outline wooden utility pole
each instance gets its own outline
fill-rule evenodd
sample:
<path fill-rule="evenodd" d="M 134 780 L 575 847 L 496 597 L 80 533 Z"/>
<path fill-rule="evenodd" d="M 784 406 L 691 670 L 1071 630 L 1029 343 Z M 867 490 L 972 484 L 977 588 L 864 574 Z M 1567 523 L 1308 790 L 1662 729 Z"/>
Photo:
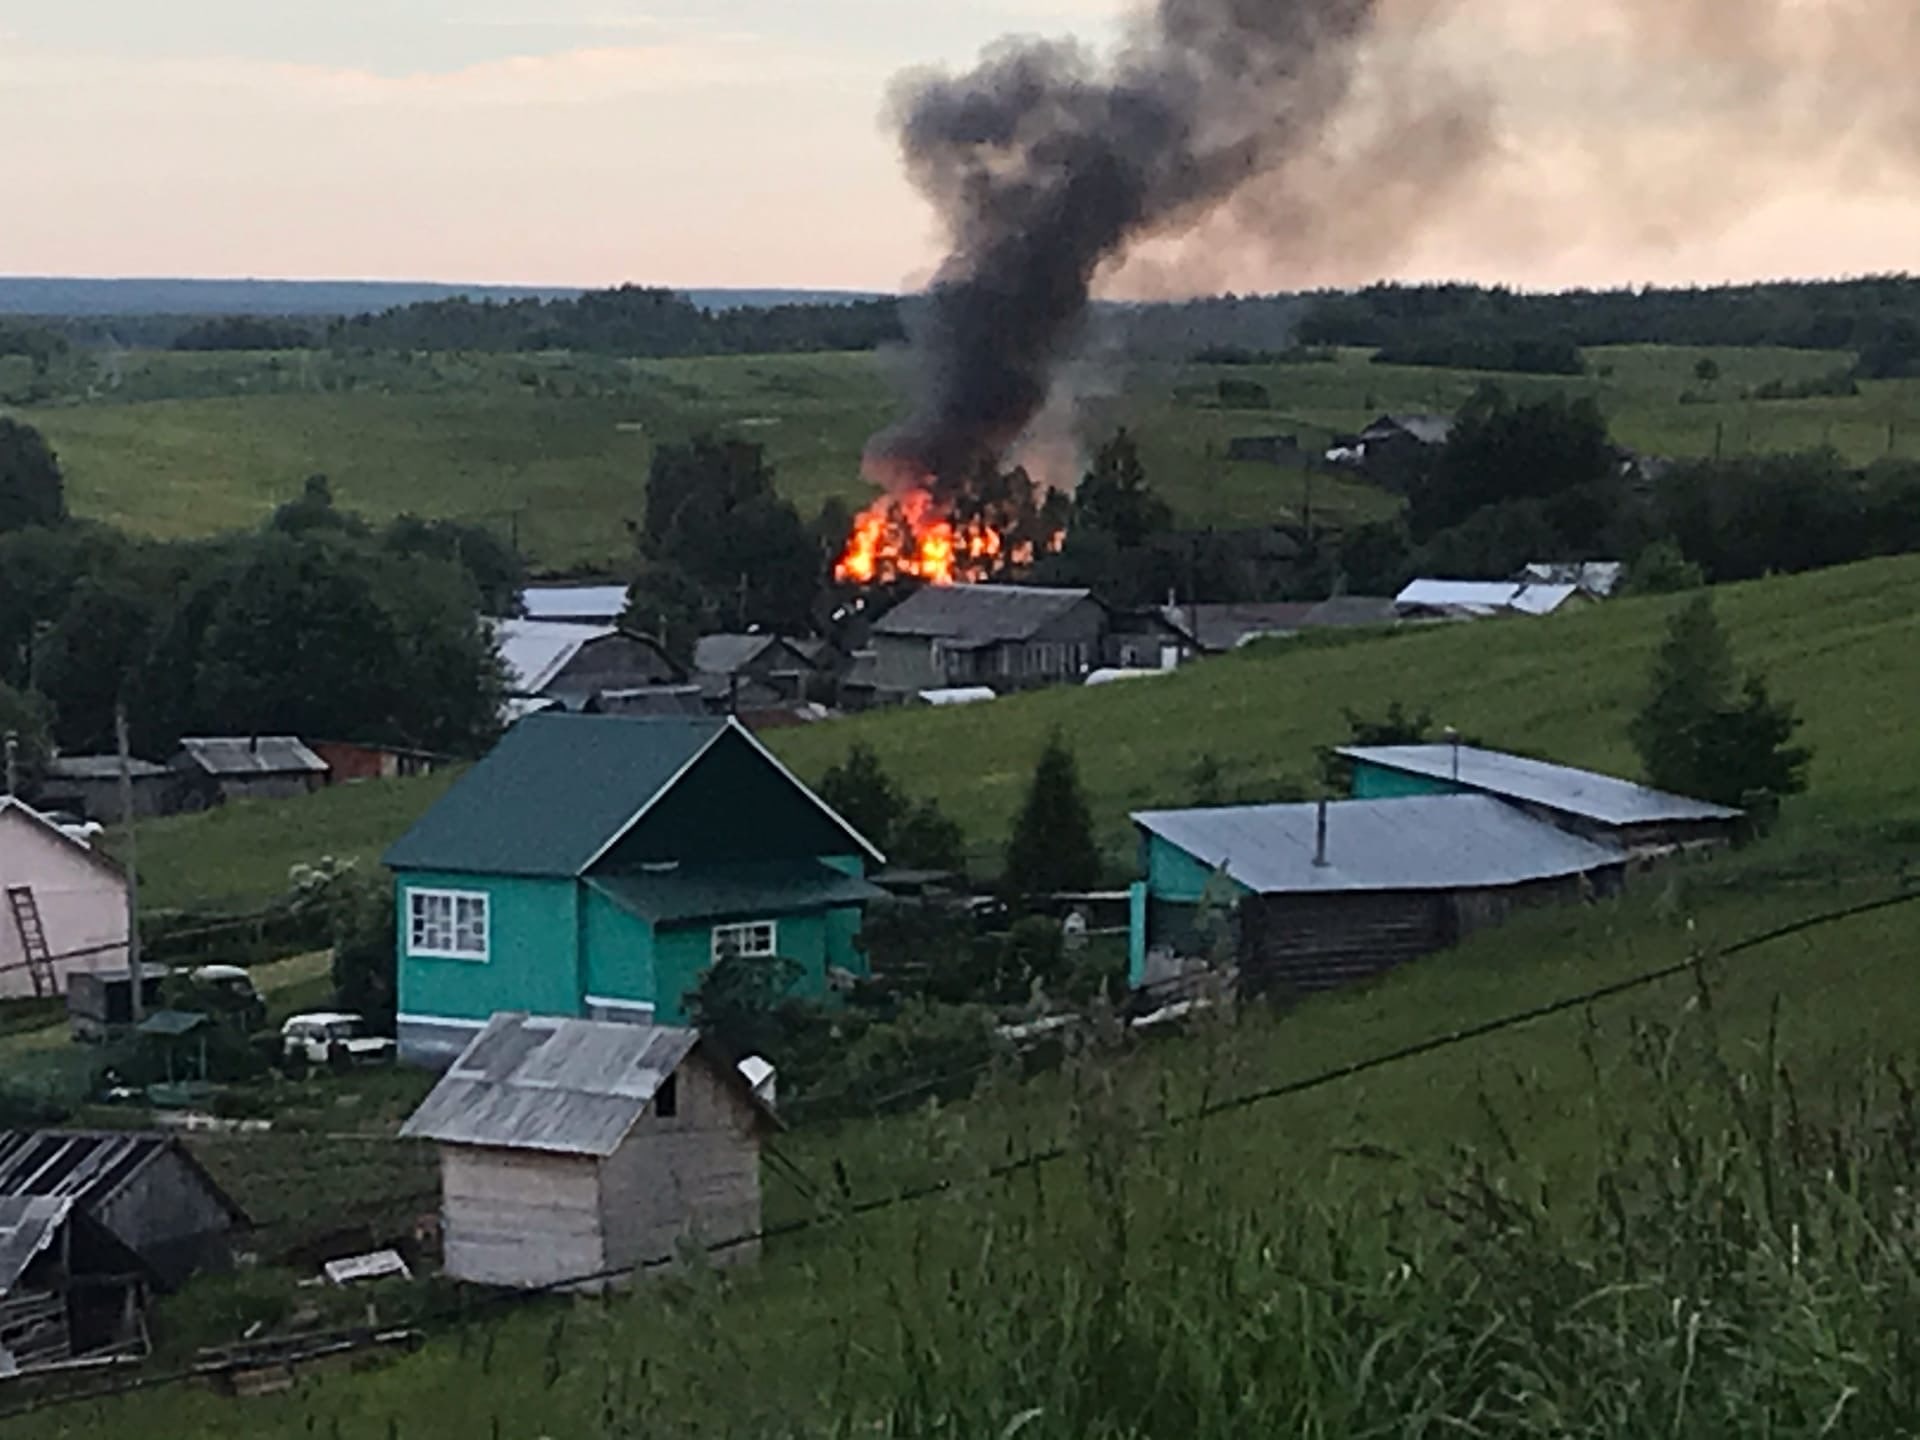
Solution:
<path fill-rule="evenodd" d="M 143 979 L 139 927 L 137 846 L 128 722 L 124 703 L 116 707 L 115 721 L 119 768 L 119 781 L 122 823 L 125 834 L 126 901 L 127 915 L 127 951 L 129 963 L 131 1022 L 137 1028 L 144 1018 Z"/>
<path fill-rule="evenodd" d="M 5 762 L 5 797 L 12 798 L 17 794 L 19 737 L 14 731 L 7 731 L 4 740 Z"/>

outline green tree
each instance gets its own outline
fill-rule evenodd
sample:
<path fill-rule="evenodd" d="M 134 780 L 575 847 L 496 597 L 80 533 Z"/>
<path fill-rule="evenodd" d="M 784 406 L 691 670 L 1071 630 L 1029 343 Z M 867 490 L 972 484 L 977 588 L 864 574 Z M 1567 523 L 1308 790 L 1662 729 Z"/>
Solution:
<path fill-rule="evenodd" d="M 1121 549 L 1136 549 L 1150 538 L 1173 528 L 1172 509 L 1150 489 L 1136 441 L 1124 427 L 1099 449 L 1074 498 L 1075 527 L 1089 527 L 1110 534 Z"/>
<path fill-rule="evenodd" d="M 149 651 L 162 618 L 159 600 L 129 572 L 111 572 L 82 578 L 59 619 L 44 636 L 36 669 L 39 686 L 54 707 L 57 737 L 64 749 L 77 753 L 104 751 L 114 745 L 116 707 L 123 703 L 138 712 Z"/>
<path fill-rule="evenodd" d="M 271 530 L 290 535 L 301 535 L 316 532 L 336 532 L 362 536 L 369 532 L 366 523 L 357 514 L 337 508 L 329 479 L 325 475 L 315 474 L 306 479 L 301 497 L 278 506 L 268 523 Z"/>
<path fill-rule="evenodd" d="M 1719 380 L 1722 372 L 1717 360 L 1710 356 L 1702 356 L 1697 362 L 1694 368 L 1695 377 L 1704 384 L 1711 386 Z"/>
<path fill-rule="evenodd" d="M 0 742 L 11 736 L 16 744 L 15 763 L 18 782 L 22 791 L 31 791 L 52 752 L 51 709 L 43 697 L 32 692 L 22 692 L 0 681 Z"/>
<path fill-rule="evenodd" d="M 1701 594 L 1676 611 L 1651 668 L 1648 695 L 1629 731 L 1649 782 L 1657 787 L 1731 806 L 1769 810 L 1780 798 L 1804 790 L 1811 751 L 1789 743 L 1800 723 L 1789 705 L 1771 700 L 1764 678 L 1756 673 L 1737 683 L 1733 649 L 1716 616 L 1710 595 Z"/>
<path fill-rule="evenodd" d="M 778 1059 L 787 1028 L 782 1014 L 792 1005 L 791 994 L 803 975 L 799 964 L 781 956 L 748 956 L 731 953 L 722 956 L 705 974 L 685 1003 L 699 1033 L 716 1041 L 724 1052 L 740 1059 L 753 1054 Z"/>
<path fill-rule="evenodd" d="M 821 799 L 881 851 L 890 852 L 894 843 L 896 827 L 908 816 L 909 802 L 870 746 L 858 741 L 853 744 L 842 761 L 827 769 L 817 789 Z"/>
<path fill-rule="evenodd" d="M 1623 578 L 1621 589 L 1625 595 L 1649 595 L 1674 594 L 1701 588 L 1705 583 L 1705 576 L 1700 566 L 1688 560 L 1679 544 L 1669 537 L 1651 543 L 1630 563 Z"/>
<path fill-rule="evenodd" d="M 1100 884 L 1104 867 L 1095 840 L 1090 810 L 1079 780 L 1076 762 L 1060 731 L 1052 731 L 1035 769 L 1034 776 L 1007 849 L 1005 884 L 1010 895 L 1025 897 L 1093 889 Z"/>
<path fill-rule="evenodd" d="M 960 824 L 947 815 L 932 800 L 924 800 L 911 806 L 897 821 L 887 853 L 895 864 L 914 869 L 942 871 L 961 871 L 965 865 L 965 836 Z"/>
<path fill-rule="evenodd" d="M 65 522 L 67 515 L 63 478 L 56 457 L 38 431 L 11 419 L 0 416 L 0 533 L 37 526 L 50 527 Z"/>
<path fill-rule="evenodd" d="M 380 875 L 351 874 L 336 882 L 334 902 L 332 978 L 336 1002 L 341 1010 L 361 1015 L 374 1033 L 393 1034 L 397 1008 L 396 905 L 393 886 Z"/>

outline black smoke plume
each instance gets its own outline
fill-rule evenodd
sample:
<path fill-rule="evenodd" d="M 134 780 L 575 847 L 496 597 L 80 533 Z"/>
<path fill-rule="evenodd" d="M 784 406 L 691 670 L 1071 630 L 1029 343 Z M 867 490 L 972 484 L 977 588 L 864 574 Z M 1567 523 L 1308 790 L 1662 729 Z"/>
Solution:
<path fill-rule="evenodd" d="M 912 78 L 896 98 L 904 151 L 912 177 L 944 219 L 953 244 L 916 321 L 917 394 L 907 419 L 872 442 L 867 466 L 882 483 L 932 478 L 936 491 L 964 485 L 984 461 L 1003 457 L 1046 406 L 1056 369 L 1078 337 L 1097 275 L 1134 242 L 1189 225 L 1309 145 L 1342 102 L 1373 18 L 1376 0 L 1161 0 L 1121 56 L 1106 66 L 1072 43 L 1018 42 L 1001 46 L 968 75 Z"/>

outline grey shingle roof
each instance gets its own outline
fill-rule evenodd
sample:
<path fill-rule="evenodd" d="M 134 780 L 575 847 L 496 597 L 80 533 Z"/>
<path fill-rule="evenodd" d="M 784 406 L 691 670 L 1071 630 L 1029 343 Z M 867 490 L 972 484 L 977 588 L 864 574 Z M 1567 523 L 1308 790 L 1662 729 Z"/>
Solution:
<path fill-rule="evenodd" d="M 385 854 L 389 868 L 552 877 L 577 876 L 606 846 L 727 728 L 726 720 L 711 718 L 534 715 L 522 720 Z"/>
<path fill-rule="evenodd" d="M 1740 818 L 1741 811 L 1657 790 L 1608 775 L 1468 746 L 1458 747 L 1458 775 L 1455 771 L 1455 747 L 1445 744 L 1383 747 L 1348 747 L 1337 752 L 1343 757 L 1434 780 L 1456 783 L 1467 789 L 1538 806 L 1607 825 L 1622 826 L 1649 823 L 1699 821 L 1728 821 Z"/>
<path fill-rule="evenodd" d="M 695 919 L 767 918 L 803 911 L 861 904 L 885 897 L 886 891 L 816 860 L 791 860 L 718 865 L 682 865 L 669 870 L 652 870 L 596 877 L 591 883 L 622 907 L 656 925 Z"/>
<path fill-rule="evenodd" d="M 326 773 L 328 768 L 324 761 L 299 739 L 291 736 L 191 737 L 180 740 L 182 751 L 193 764 L 210 775 L 228 777 Z"/>
<path fill-rule="evenodd" d="M 980 646 L 1027 639 L 1090 598 L 1091 590 L 1002 585 L 926 586 L 893 609 L 874 626 L 874 635 L 935 638 L 960 646 Z"/>
<path fill-rule="evenodd" d="M 1315 865 L 1319 806 L 1302 804 L 1140 813 L 1133 817 L 1136 824 L 1258 894 L 1419 891 L 1495 888 L 1598 871 L 1626 863 L 1626 855 L 1615 848 L 1583 840 L 1489 796 L 1465 795 L 1329 803 L 1326 866 Z"/>
<path fill-rule="evenodd" d="M 402 1136 L 444 1143 L 601 1157 L 613 1154 L 652 1102 L 662 1083 L 685 1063 L 700 1041 L 692 1029 L 500 1014 L 475 1038 L 401 1130 Z M 734 1075 L 746 1096 L 751 1090 Z"/>

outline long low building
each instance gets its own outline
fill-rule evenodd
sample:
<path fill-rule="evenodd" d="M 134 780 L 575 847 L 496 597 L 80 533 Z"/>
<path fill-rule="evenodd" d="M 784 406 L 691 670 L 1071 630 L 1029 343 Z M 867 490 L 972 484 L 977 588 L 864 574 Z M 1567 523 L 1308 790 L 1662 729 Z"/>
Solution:
<path fill-rule="evenodd" d="M 1379 747 L 1346 747 L 1336 752 L 1352 766 L 1352 796 L 1360 800 L 1475 793 L 1495 797 L 1577 835 L 1619 847 L 1638 856 L 1725 845 L 1734 841 L 1745 816 L 1736 809 L 1666 792 L 1600 773 L 1466 745 L 1429 744 Z"/>
<path fill-rule="evenodd" d="M 1463 795 L 1149 812 L 1132 816 L 1141 836 L 1144 879 L 1133 887 L 1132 976 L 1136 988 L 1166 977 L 1176 958 L 1204 947 L 1197 922 L 1208 907 L 1230 908 L 1236 917 L 1233 944 L 1244 985 L 1261 992 L 1310 993 L 1369 978 L 1503 921 L 1515 908 L 1611 895 L 1623 886 L 1629 856 L 1619 847 L 1583 838 L 1489 796 Z"/>

